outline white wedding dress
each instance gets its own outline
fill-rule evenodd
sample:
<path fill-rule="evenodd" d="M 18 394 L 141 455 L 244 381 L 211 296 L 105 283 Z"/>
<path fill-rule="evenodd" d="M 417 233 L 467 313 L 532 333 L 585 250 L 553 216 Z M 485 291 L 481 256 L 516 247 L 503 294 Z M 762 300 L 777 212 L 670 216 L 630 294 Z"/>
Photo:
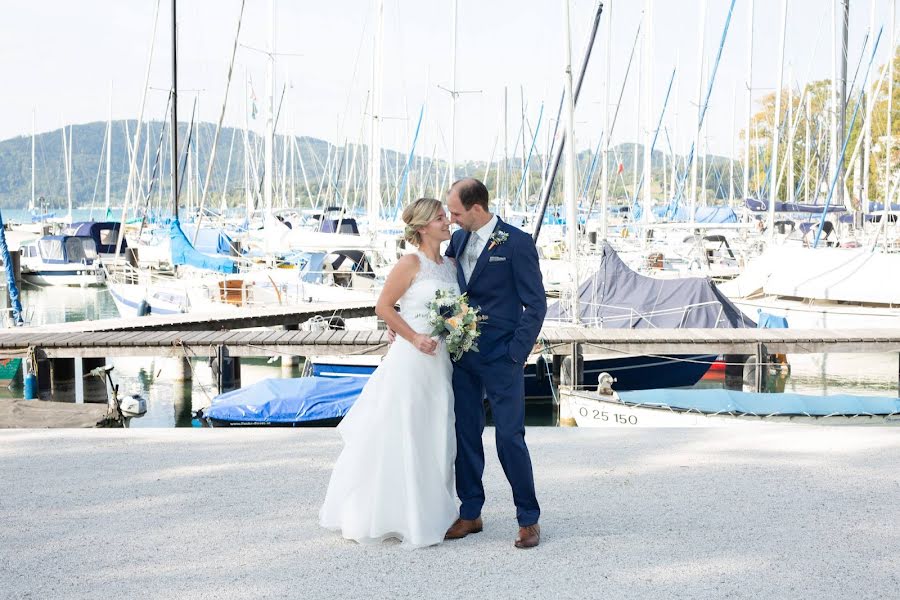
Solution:
<path fill-rule="evenodd" d="M 438 544 L 458 515 L 454 490 L 453 466 L 456 450 L 452 365 L 445 344 L 441 341 L 434 356 L 424 354 L 399 335 L 379 366 L 371 376 L 354 405 L 337 428 L 345 445 L 334 467 L 320 516 L 320 524 L 360 543 L 378 542 L 388 538 L 399 538 L 407 548 Z M 418 252 L 420 267 L 414 281 L 400 300 L 400 314 L 415 332 L 429 333 L 427 304 L 440 288 L 459 295 L 455 265 L 443 256 L 441 265 Z"/>

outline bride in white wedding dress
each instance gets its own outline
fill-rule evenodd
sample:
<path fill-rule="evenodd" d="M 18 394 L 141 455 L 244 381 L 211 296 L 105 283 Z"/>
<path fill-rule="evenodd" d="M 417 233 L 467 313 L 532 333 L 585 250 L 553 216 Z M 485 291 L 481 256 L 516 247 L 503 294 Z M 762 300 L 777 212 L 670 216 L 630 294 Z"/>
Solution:
<path fill-rule="evenodd" d="M 439 200 L 421 198 L 403 210 L 406 239 L 418 247 L 418 252 L 402 257 L 389 274 L 376 306 L 376 313 L 398 335 L 380 365 L 372 375 L 354 405 L 337 428 L 345 445 L 334 467 L 320 516 L 320 524 L 362 544 L 397 538 L 408 548 L 439 544 L 457 517 L 453 467 L 456 450 L 452 365 L 444 343 L 429 336 L 428 305 L 438 289 L 460 294 L 454 262 L 440 254 L 440 243 L 449 239 L 449 222 Z M 400 313 L 393 308 L 399 299 Z"/>

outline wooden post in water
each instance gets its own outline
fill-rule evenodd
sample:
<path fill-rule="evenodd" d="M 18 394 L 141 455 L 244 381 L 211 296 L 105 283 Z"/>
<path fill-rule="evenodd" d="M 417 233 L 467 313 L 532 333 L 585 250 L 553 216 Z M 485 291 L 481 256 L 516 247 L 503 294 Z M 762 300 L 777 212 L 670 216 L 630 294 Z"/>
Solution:
<path fill-rule="evenodd" d="M 214 373 L 216 377 L 217 385 L 217 389 L 220 394 L 240 387 L 240 362 L 238 357 L 230 357 L 227 346 L 221 345 L 217 345 L 216 350 Z"/>
<path fill-rule="evenodd" d="M 744 379 L 744 367 L 749 357 L 746 355 L 724 354 L 725 368 L 725 389 L 739 391 L 743 391 Z"/>
<path fill-rule="evenodd" d="M 282 376 L 291 376 L 293 368 L 299 366 L 299 357 L 295 355 L 282 355 L 280 359 L 281 360 Z M 296 324 L 289 324 L 283 326 L 285 330 L 294 331 L 298 330 L 299 326 Z"/>
<path fill-rule="evenodd" d="M 106 358 L 86 358 L 76 359 L 81 361 L 81 370 L 83 379 L 82 396 L 83 402 L 88 403 L 104 403 L 108 402 L 106 377 L 99 377 L 87 376 L 94 368 L 106 366 Z"/>
<path fill-rule="evenodd" d="M 767 384 L 768 364 L 768 356 L 766 346 L 762 343 L 757 343 L 757 347 L 755 359 L 756 365 L 755 390 L 758 394 L 766 391 Z"/>
<path fill-rule="evenodd" d="M 51 368 L 51 381 L 52 397 L 54 401 L 60 401 L 67 402 L 75 400 L 75 358 L 55 358 L 50 360 Z"/>

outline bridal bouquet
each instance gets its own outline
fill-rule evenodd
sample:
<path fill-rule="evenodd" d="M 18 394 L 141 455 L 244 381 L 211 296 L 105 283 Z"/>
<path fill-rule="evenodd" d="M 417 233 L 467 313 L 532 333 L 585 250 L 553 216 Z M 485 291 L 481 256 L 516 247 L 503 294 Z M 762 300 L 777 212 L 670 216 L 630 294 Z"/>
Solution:
<path fill-rule="evenodd" d="M 466 351 L 479 351 L 475 340 L 479 337 L 478 322 L 487 318 L 480 315 L 478 309 L 469 305 L 467 295 L 463 294 L 458 296 L 443 290 L 438 290 L 433 300 L 428 303 L 428 317 L 429 323 L 432 327 L 431 335 L 443 337 L 453 360 L 457 362 Z"/>

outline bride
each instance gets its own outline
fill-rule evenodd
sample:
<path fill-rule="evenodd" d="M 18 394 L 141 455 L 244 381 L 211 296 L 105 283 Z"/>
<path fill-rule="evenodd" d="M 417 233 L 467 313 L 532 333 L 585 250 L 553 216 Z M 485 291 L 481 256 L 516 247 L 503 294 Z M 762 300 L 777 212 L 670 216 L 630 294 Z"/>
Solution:
<path fill-rule="evenodd" d="M 439 543 L 458 516 L 453 483 L 453 466 L 456 450 L 452 365 L 444 343 L 430 337 L 426 306 L 440 289 L 459 295 L 454 262 L 440 253 L 440 244 L 450 238 L 448 219 L 438 199 L 421 198 L 404 209 L 405 239 L 419 248 L 416 253 L 403 256 L 390 272 L 376 305 L 376 313 L 398 336 L 338 428 L 345 446 L 335 465 L 320 514 L 320 524 L 358 542 L 371 543 L 398 537 L 406 547 L 420 547 Z M 393 308 L 399 300 L 400 313 Z"/>

